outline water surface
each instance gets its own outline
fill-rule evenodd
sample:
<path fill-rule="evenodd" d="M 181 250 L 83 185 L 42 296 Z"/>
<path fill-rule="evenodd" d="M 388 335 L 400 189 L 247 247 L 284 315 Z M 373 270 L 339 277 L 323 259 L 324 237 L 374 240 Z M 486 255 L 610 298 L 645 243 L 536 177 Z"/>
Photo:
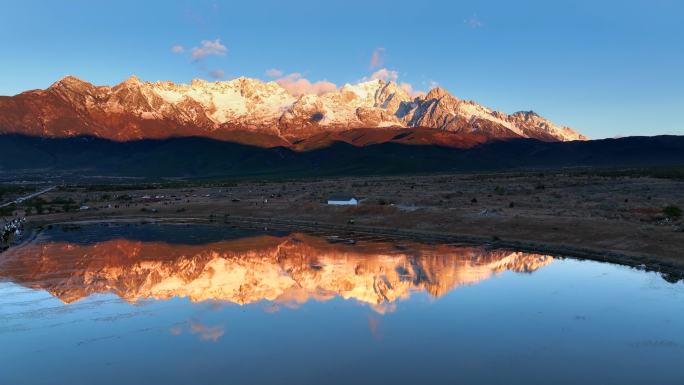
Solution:
<path fill-rule="evenodd" d="M 376 239 L 329 238 L 296 233 L 260 232 L 209 226 L 118 225 L 49 230 L 27 244 L 0 255 L 0 384 L 272 384 L 370 383 L 423 384 L 567 384 L 586 383 L 615 384 L 684 384 L 684 284 L 666 282 L 659 275 L 614 265 L 503 250 Z"/>

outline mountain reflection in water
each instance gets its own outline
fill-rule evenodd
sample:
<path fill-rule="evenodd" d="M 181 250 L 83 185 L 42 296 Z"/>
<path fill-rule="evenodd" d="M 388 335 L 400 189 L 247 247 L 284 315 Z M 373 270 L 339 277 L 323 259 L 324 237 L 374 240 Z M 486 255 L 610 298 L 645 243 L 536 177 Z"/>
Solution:
<path fill-rule="evenodd" d="M 30 288 L 45 290 L 67 304 L 97 293 L 112 293 L 131 303 L 146 299 L 168 299 L 174 297 L 186 297 L 193 301 L 217 300 L 240 304 L 249 304 L 264 300 L 287 306 L 295 306 L 310 300 L 325 301 L 337 296 L 368 304 L 381 313 L 396 301 L 408 298 L 412 292 L 425 291 L 436 298 L 460 286 L 477 283 L 503 271 L 531 272 L 550 263 L 554 259 L 550 256 L 472 247 L 381 241 L 360 241 L 355 244 L 331 243 L 327 239 L 298 233 L 283 236 L 261 235 L 202 244 L 174 244 L 161 241 L 114 239 L 85 244 L 58 240 L 40 239 L 8 251 L 0 264 L 0 277 Z"/>

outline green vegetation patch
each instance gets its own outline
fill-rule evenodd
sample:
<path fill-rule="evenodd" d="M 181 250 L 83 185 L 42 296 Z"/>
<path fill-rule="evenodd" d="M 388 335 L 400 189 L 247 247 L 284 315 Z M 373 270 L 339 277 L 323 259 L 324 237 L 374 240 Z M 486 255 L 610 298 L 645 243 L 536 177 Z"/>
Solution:
<path fill-rule="evenodd" d="M 35 192 L 35 187 L 26 186 L 6 185 L 0 185 L 0 200 L 5 199 L 5 197 L 13 196 L 17 196 L 30 193 Z"/>
<path fill-rule="evenodd" d="M 670 205 L 663 208 L 663 213 L 666 217 L 675 220 L 682 218 L 683 212 L 681 208 L 675 205 Z"/>

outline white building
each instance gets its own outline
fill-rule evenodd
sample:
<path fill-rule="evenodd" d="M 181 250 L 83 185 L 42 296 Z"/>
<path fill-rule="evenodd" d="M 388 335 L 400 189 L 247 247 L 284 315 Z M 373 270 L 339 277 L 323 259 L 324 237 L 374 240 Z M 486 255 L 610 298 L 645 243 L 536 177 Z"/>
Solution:
<path fill-rule="evenodd" d="M 335 195 L 337 196 L 330 196 L 327 201 L 328 206 L 329 205 L 358 205 L 358 201 L 359 200 L 354 197 L 350 196 L 339 195 Z"/>

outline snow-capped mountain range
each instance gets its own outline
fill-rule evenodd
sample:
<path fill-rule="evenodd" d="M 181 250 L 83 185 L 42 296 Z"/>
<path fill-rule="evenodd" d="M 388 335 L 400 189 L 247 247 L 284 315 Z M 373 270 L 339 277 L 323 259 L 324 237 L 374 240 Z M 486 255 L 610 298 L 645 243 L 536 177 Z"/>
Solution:
<path fill-rule="evenodd" d="M 52 137 L 87 135 L 121 141 L 182 136 L 200 136 L 248 142 L 264 146 L 293 145 L 320 135 L 354 142 L 345 132 L 353 131 L 356 139 L 366 128 L 375 132 L 374 139 L 358 142 L 364 144 L 403 139 L 407 141 L 422 136 L 423 143 L 430 143 L 432 138 L 441 137 L 435 142 L 445 142 L 444 137 L 477 138 L 474 142 L 521 137 L 552 141 L 587 140 L 584 136 L 569 128 L 557 125 L 531 111 L 508 114 L 492 110 L 474 102 L 458 99 L 442 88 L 433 88 L 426 95 L 412 98 L 394 81 L 370 80 L 353 85 L 347 84 L 335 91 L 320 95 L 309 94 L 295 97 L 277 83 L 242 77 L 227 81 L 210 82 L 196 79 L 189 84 L 175 84 L 171 82 L 144 82 L 133 76 L 115 86 L 97 86 L 68 75 L 44 90 L 30 90 L 14 96 L 0 97 L 0 132 Z M 396 134 L 399 130 L 402 135 L 378 136 L 378 132 Z"/>

